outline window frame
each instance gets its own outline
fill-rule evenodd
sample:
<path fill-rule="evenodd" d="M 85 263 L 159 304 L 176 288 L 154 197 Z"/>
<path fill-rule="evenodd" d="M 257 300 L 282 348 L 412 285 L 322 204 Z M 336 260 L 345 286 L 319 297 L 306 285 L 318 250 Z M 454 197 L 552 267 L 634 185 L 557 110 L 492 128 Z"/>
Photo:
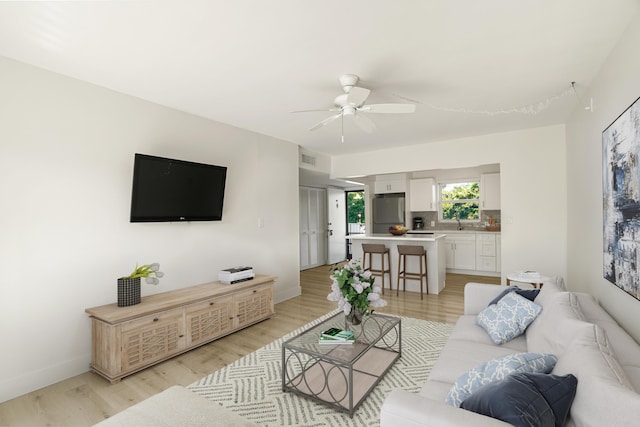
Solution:
<path fill-rule="evenodd" d="M 461 223 L 481 223 L 481 195 L 480 176 L 476 177 L 464 178 L 457 179 L 439 180 L 437 183 L 438 188 L 437 195 L 438 217 L 438 221 L 446 223 L 457 223 L 456 218 L 450 219 L 443 218 L 443 203 L 465 204 L 466 203 L 476 203 L 478 207 L 478 219 L 460 219 Z M 442 195 L 443 188 L 448 185 L 455 184 L 470 184 L 477 183 L 478 187 L 478 199 L 467 199 L 443 200 Z"/>

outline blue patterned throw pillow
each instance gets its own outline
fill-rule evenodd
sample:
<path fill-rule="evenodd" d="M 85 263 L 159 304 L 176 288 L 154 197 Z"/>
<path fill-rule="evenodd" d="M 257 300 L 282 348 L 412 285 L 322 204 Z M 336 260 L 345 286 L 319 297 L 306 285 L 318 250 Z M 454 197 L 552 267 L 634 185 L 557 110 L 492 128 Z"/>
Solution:
<path fill-rule="evenodd" d="M 522 334 L 526 329 L 535 319 L 542 310 L 541 306 L 519 295 L 515 292 L 509 292 L 496 304 L 490 305 L 477 315 L 476 319 L 476 323 L 482 327 L 496 344 L 503 344 Z"/>
<path fill-rule="evenodd" d="M 554 367 L 557 361 L 556 355 L 541 353 L 517 353 L 496 358 L 475 367 L 458 378 L 446 398 L 446 404 L 452 406 L 459 407 L 461 403 L 474 392 L 483 386 L 503 379 L 510 375 L 518 373 L 549 373 Z"/>

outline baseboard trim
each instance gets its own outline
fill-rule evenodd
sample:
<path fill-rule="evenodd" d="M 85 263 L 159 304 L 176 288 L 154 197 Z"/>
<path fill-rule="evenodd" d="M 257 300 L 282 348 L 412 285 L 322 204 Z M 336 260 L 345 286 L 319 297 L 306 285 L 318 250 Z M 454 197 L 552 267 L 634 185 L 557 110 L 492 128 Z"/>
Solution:
<path fill-rule="evenodd" d="M 0 380 L 0 403 L 4 402 L 72 377 L 89 371 L 89 366 L 91 358 L 90 353 L 81 357 L 75 358 L 62 363 L 45 367 L 16 377 Z"/>

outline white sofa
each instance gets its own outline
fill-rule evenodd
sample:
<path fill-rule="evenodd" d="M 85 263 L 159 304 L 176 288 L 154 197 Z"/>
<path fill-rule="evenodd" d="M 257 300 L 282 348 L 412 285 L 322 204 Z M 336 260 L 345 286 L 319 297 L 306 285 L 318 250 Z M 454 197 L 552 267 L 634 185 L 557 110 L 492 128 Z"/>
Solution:
<path fill-rule="evenodd" d="M 556 355 L 558 360 L 551 374 L 562 375 L 573 374 L 578 380 L 576 392 L 566 425 L 571 426 L 627 426 L 640 425 L 640 357 L 640 347 L 589 294 L 564 292 L 553 283 L 545 283 L 534 302 L 542 306 L 542 311 L 523 335 L 501 345 L 495 345 L 485 330 L 476 324 L 476 315 L 506 287 L 474 283 L 468 283 L 465 288 L 465 314 L 459 319 L 420 393 L 411 393 L 398 389 L 391 392 L 385 400 L 381 409 L 381 426 L 505 426 L 509 425 L 499 420 L 445 404 L 446 397 L 458 377 L 476 366 L 493 358 L 513 353 L 530 352 L 550 353 Z"/>

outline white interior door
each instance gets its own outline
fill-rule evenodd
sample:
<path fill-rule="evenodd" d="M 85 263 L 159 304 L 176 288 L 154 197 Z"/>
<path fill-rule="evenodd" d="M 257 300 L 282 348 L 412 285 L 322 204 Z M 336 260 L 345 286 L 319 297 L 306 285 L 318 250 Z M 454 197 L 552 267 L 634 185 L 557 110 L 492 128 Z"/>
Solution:
<path fill-rule="evenodd" d="M 327 193 L 328 230 L 328 264 L 334 264 L 346 260 L 346 201 L 344 190 L 328 188 Z"/>
<path fill-rule="evenodd" d="M 324 265 L 326 261 L 326 209 L 325 205 L 326 201 L 326 193 L 324 189 L 320 189 L 300 187 L 300 268 L 303 269 Z"/>

